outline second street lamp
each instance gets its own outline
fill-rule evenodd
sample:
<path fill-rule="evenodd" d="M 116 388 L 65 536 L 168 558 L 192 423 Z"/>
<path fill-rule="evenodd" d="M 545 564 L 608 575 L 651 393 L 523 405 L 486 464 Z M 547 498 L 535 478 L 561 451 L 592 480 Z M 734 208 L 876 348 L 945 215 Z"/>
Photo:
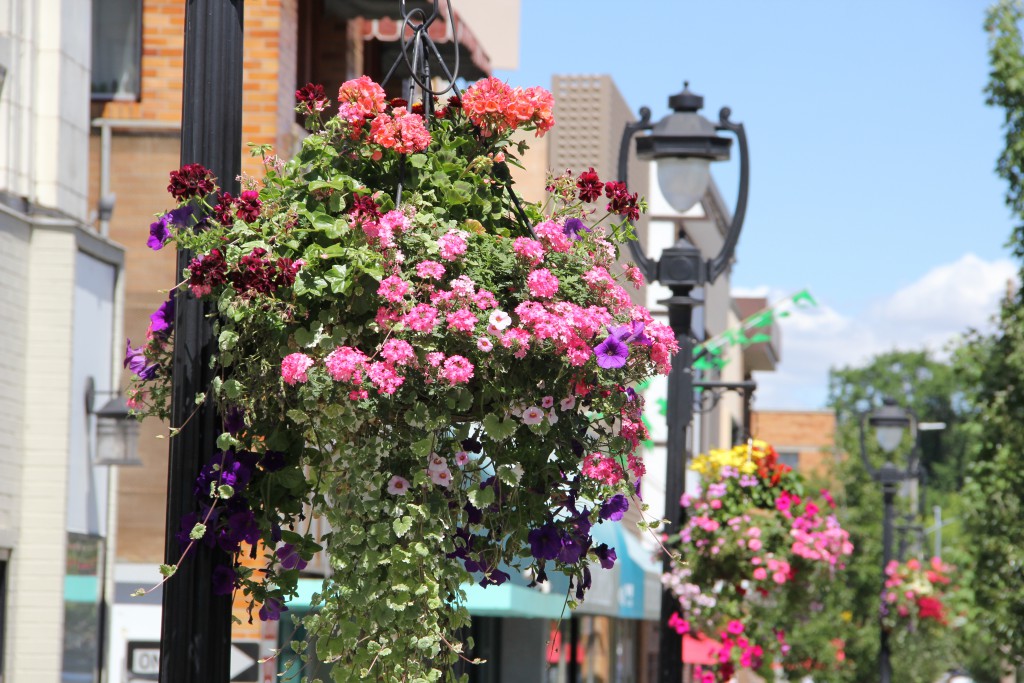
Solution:
<path fill-rule="evenodd" d="M 652 125 L 650 109 L 640 109 L 641 120 L 626 125 L 619 152 L 618 175 L 623 182 L 627 181 L 630 145 L 635 136 L 637 155 L 640 160 L 657 162 L 660 189 L 674 209 L 683 213 L 702 199 L 710 183 L 710 162 L 728 160 L 732 138 L 718 136 L 723 130 L 736 134 L 740 152 L 740 176 L 739 193 L 732 220 L 719 253 L 708 261 L 681 231 L 676 242 L 656 259 L 649 258 L 636 238 L 629 243 L 631 254 L 648 282 L 657 282 L 671 289 L 672 297 L 660 302 L 667 306 L 669 323 L 681 348 L 673 360 L 668 382 L 667 413 L 668 426 L 665 495 L 666 534 L 678 533 L 681 519 L 680 499 L 684 491 L 687 433 L 693 417 L 694 384 L 692 370 L 694 358 L 694 336 L 691 328 L 693 308 L 701 302 L 691 297 L 692 290 L 714 283 L 732 261 L 746 212 L 749 175 L 747 141 L 743 125 L 730 121 L 730 109 L 722 108 L 717 125 L 698 114 L 704 98 L 691 92 L 686 83 L 683 91 L 668 98 L 673 112 Z M 669 590 L 662 595 L 659 649 L 660 683 L 679 683 L 682 677 L 682 636 L 668 626 L 669 617 L 679 609 L 678 602 Z M 672 559 L 665 557 L 665 570 L 670 568 Z"/>
<path fill-rule="evenodd" d="M 883 495 L 883 534 L 882 573 L 883 585 L 880 589 L 880 600 L 884 599 L 885 569 L 892 559 L 895 497 L 901 483 L 917 476 L 917 420 L 912 411 L 901 407 L 891 398 L 884 398 L 881 407 L 870 413 L 860 415 L 860 451 L 863 464 L 874 480 L 881 484 Z M 883 603 L 879 604 L 880 643 L 879 658 L 879 683 L 891 683 L 892 674 L 888 635 L 881 621 Z M 878 445 L 885 454 L 886 462 L 880 467 L 874 467 L 868 455 L 868 441 L 866 426 L 874 430 Z M 893 455 L 900 445 L 906 432 L 910 433 L 912 445 L 904 467 L 898 467 L 893 461 Z"/>

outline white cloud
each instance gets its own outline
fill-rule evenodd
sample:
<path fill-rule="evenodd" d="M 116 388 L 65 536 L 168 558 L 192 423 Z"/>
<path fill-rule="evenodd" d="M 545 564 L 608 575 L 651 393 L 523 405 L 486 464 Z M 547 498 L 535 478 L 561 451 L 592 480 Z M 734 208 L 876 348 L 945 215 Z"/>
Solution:
<path fill-rule="evenodd" d="M 1008 281 L 1016 280 L 1016 267 L 1008 260 L 985 261 L 970 253 L 954 262 L 935 267 L 915 282 L 871 305 L 859 315 L 847 315 L 820 301 L 817 307 L 793 310 L 790 316 L 779 321 L 782 331 L 781 354 L 783 359 L 774 373 L 757 373 L 756 406 L 763 409 L 811 409 L 824 407 L 829 367 L 861 364 L 876 354 L 896 349 L 911 350 L 925 347 L 940 354 L 949 341 L 971 328 L 987 329 L 1001 299 L 1006 293 Z M 768 296 L 771 301 L 780 298 L 766 286 L 742 294 Z"/>

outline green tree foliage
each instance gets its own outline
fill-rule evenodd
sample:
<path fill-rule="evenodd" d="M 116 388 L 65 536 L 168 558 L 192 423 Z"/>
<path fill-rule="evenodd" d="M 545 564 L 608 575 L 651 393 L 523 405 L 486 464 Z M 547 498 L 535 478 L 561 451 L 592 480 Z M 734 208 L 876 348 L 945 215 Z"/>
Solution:
<path fill-rule="evenodd" d="M 914 412 L 919 422 L 944 422 L 945 430 L 919 432 L 918 445 L 925 486 L 920 489 L 916 507 L 909 497 L 897 497 L 897 515 L 928 528 L 933 505 L 939 505 L 950 525 L 943 529 L 942 559 L 956 565 L 958 589 L 948 605 L 950 630 L 927 639 L 903 633 L 890 637 L 894 680 L 930 683 L 951 666 L 966 665 L 978 682 L 998 681 L 998 661 L 991 656 L 995 647 L 976 610 L 972 588 L 975 584 L 970 549 L 974 540 L 962 530 L 962 488 L 973 460 L 978 429 L 975 405 L 964 398 L 969 382 L 961 363 L 940 362 L 926 351 L 895 351 L 878 355 L 862 366 L 831 370 L 829 404 L 837 413 L 836 448 L 847 457 L 837 459 L 835 478 L 843 484 L 838 500 L 842 507 L 842 524 L 849 530 L 856 549 L 846 573 L 847 611 L 850 626 L 845 649 L 855 668 L 855 681 L 877 681 L 879 637 L 878 621 L 879 593 L 882 581 L 882 524 L 883 502 L 880 486 L 870 478 L 860 459 L 860 415 L 880 406 L 883 397 L 891 397 Z M 934 550 L 934 535 L 907 534 L 902 539 L 907 556 L 931 557 Z M 864 434 L 869 457 L 877 466 L 885 458 L 869 433 Z M 908 434 L 893 457 L 895 462 L 908 455 L 913 445 Z M 898 556 L 901 537 L 897 532 L 893 552 Z"/>
<path fill-rule="evenodd" d="M 1024 661 L 1024 526 L 1021 521 L 1024 504 L 1024 469 L 1020 463 L 1024 447 L 1024 301 L 1019 290 L 1006 298 L 999 315 L 996 332 L 987 336 L 975 332 L 957 355 L 957 365 L 967 390 L 966 398 L 977 412 L 971 442 L 976 450 L 965 488 L 965 533 L 972 539 L 977 613 L 983 627 L 994 637 L 1007 657 L 1018 665 Z M 989 34 L 991 73 L 986 91 L 988 104 L 1004 112 L 1005 146 L 997 164 L 997 173 L 1007 181 L 1006 202 L 1018 222 L 1011 235 L 1008 245 L 1017 258 L 1024 260 L 1024 45 L 1020 25 L 1024 16 L 1020 2 L 1001 0 L 989 10 L 985 26 Z"/>

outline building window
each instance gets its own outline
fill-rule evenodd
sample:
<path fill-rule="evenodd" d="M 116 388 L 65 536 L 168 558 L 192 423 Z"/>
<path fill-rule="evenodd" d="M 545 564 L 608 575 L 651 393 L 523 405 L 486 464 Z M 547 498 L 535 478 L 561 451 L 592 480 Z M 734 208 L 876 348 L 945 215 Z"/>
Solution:
<path fill-rule="evenodd" d="M 799 470 L 799 453 L 794 451 L 780 451 L 778 454 L 778 462 L 788 466 L 795 472 Z"/>
<path fill-rule="evenodd" d="M 98 100 L 136 100 L 140 93 L 142 14 L 142 0 L 93 0 L 92 53 L 92 98 Z"/>

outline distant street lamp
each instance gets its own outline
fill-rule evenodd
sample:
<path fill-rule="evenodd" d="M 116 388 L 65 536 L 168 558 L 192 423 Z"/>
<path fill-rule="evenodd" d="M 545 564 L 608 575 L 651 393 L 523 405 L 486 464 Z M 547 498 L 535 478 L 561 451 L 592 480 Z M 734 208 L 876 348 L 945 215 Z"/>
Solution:
<path fill-rule="evenodd" d="M 892 559 L 894 502 L 900 484 L 918 476 L 917 440 L 918 422 L 913 412 L 897 405 L 892 398 L 884 398 L 881 407 L 870 413 L 860 415 L 860 451 L 863 464 L 874 480 L 881 484 L 884 504 L 883 527 L 883 553 L 882 558 L 883 582 L 879 600 L 884 601 L 885 569 Z M 882 623 L 882 601 L 879 611 L 880 641 L 879 663 L 880 683 L 890 683 L 892 675 L 888 635 Z M 866 426 L 874 430 L 877 443 L 886 456 L 886 461 L 879 469 L 873 466 L 868 456 Z M 901 444 L 904 436 L 909 431 L 912 445 L 907 457 L 905 467 L 901 468 L 894 464 L 891 456 Z"/>
<path fill-rule="evenodd" d="M 641 120 L 626 125 L 621 142 L 618 163 L 618 178 L 627 182 L 630 142 L 639 132 L 650 130 L 648 134 L 636 137 L 637 156 L 642 161 L 656 161 L 661 192 L 676 211 L 684 212 L 703 199 L 710 182 L 710 162 L 728 160 L 732 139 L 718 136 L 719 131 L 730 131 L 736 135 L 740 151 L 740 175 L 739 194 L 732 221 L 719 254 L 706 262 L 698 248 L 680 231 L 677 242 L 655 259 L 646 256 L 638 240 L 628 242 L 631 253 L 648 282 L 658 282 L 670 289 L 673 295 L 662 303 L 667 306 L 669 323 L 681 348 L 673 360 L 669 380 L 667 403 L 668 428 L 665 490 L 667 534 L 678 533 L 681 516 L 679 501 L 684 491 L 687 433 L 693 417 L 694 385 L 692 372 L 694 341 L 691 326 L 693 308 L 701 302 L 689 296 L 693 289 L 712 284 L 730 266 L 743 224 L 747 203 L 749 172 L 747 142 L 743 125 L 731 122 L 729 108 L 721 109 L 719 123 L 713 124 L 697 112 L 703 107 L 703 97 L 691 92 L 685 82 L 683 91 L 668 98 L 672 113 L 651 125 L 648 107 L 640 109 Z M 682 677 L 682 636 L 668 625 L 669 617 L 680 608 L 671 591 L 665 590 L 662 596 L 659 661 L 660 682 L 679 683 Z M 671 558 L 665 557 L 665 572 L 671 568 Z"/>

